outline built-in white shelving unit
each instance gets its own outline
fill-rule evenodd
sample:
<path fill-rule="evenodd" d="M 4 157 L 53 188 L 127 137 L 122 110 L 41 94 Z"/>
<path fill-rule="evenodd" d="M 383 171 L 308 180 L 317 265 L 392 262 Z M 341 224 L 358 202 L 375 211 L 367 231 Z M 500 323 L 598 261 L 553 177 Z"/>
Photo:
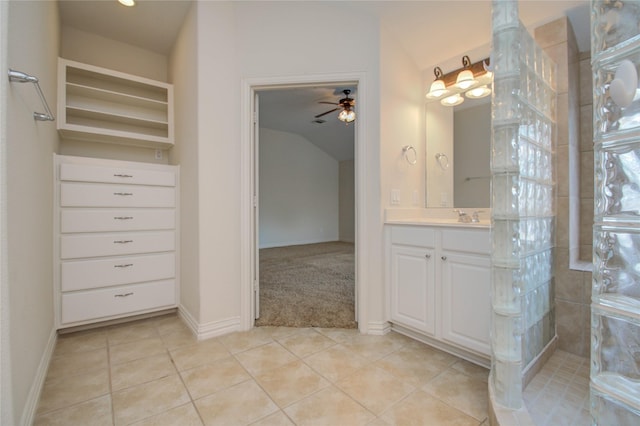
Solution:
<path fill-rule="evenodd" d="M 64 138 L 131 145 L 163 149 L 174 146 L 173 102 L 173 86 L 170 84 L 103 68 L 59 58 L 58 109 L 58 130 Z"/>

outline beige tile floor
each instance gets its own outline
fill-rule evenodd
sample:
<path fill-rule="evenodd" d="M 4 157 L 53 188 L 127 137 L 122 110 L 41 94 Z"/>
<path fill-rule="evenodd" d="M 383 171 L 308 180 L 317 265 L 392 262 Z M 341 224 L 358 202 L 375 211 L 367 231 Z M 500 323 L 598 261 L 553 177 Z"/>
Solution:
<path fill-rule="evenodd" d="M 115 326 L 59 336 L 40 400 L 34 425 L 45 425 L 235 425 L 476 425 L 487 424 L 487 382 L 488 370 L 395 333 L 384 336 L 362 336 L 355 330 L 263 327 L 197 342 L 177 316 L 171 315 Z"/>
<path fill-rule="evenodd" d="M 523 394 L 524 400 L 530 415 L 537 426 L 558 426 L 591 425 L 591 420 L 589 409 L 589 379 L 590 369 L 589 360 L 557 349 L 551 357 L 536 376 L 530 381 Z"/>

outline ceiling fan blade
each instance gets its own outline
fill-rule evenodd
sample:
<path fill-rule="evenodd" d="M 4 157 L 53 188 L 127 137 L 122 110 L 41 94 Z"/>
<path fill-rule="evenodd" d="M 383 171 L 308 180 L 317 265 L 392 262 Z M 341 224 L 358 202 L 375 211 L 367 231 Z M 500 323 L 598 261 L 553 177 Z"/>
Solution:
<path fill-rule="evenodd" d="M 335 102 L 319 101 L 318 103 L 324 104 L 339 105 L 341 104 Z"/>
<path fill-rule="evenodd" d="M 316 118 L 317 118 L 321 117 L 337 110 L 341 108 L 334 108 L 334 109 L 327 111 L 318 115 L 313 116 Z"/>

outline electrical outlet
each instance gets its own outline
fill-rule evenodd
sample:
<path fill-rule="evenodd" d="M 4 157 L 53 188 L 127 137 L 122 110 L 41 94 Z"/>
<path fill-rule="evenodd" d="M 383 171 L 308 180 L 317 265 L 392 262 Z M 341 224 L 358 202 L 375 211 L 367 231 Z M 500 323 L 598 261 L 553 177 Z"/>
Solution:
<path fill-rule="evenodd" d="M 399 205 L 400 203 L 400 190 L 398 189 L 392 189 L 391 192 L 391 204 L 394 205 Z"/>
<path fill-rule="evenodd" d="M 163 158 L 163 153 L 161 149 L 156 149 L 155 152 L 155 159 L 158 160 L 162 160 Z"/>

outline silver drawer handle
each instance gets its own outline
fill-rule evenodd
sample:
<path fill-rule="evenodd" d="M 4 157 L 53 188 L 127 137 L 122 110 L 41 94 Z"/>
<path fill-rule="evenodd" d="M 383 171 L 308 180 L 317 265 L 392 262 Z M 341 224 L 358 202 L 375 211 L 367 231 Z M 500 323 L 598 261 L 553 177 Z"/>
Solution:
<path fill-rule="evenodd" d="M 115 219 L 113 220 L 129 220 L 134 218 L 131 216 L 118 216 L 113 218 Z"/>
<path fill-rule="evenodd" d="M 115 174 L 112 176 L 117 177 L 128 178 L 132 178 L 133 176 L 134 175 L 122 174 Z"/>
<path fill-rule="evenodd" d="M 132 196 L 133 194 L 134 193 L 124 192 L 114 192 L 113 195 L 120 196 Z"/>
<path fill-rule="evenodd" d="M 124 244 L 131 243 L 134 241 L 132 240 L 116 240 L 112 242 L 115 244 Z"/>
<path fill-rule="evenodd" d="M 114 297 L 126 297 L 134 294 L 134 292 L 128 292 L 130 293 L 118 294 L 114 295 Z"/>
<path fill-rule="evenodd" d="M 133 266 L 133 264 L 129 263 L 131 264 L 124 264 L 114 265 L 115 268 L 127 268 Z"/>

